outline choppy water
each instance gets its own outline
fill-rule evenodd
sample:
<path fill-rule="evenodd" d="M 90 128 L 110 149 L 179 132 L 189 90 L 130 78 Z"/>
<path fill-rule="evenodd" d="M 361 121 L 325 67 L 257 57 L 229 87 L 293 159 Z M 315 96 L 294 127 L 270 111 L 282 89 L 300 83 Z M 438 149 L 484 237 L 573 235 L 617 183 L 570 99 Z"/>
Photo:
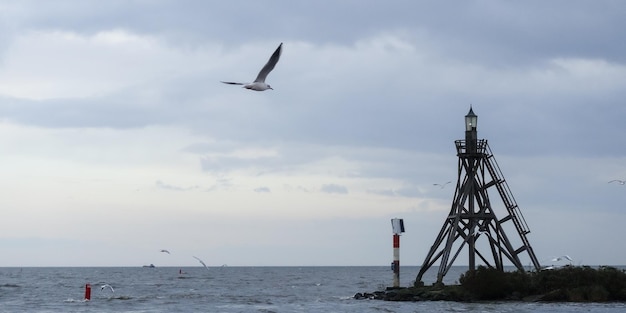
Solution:
<path fill-rule="evenodd" d="M 227 267 L 206 269 L 201 267 L 182 268 L 187 274 L 179 276 L 179 268 L 126 268 L 113 267 L 109 268 L 0 268 L 0 312 L 360 312 L 626 312 L 626 303 L 589 304 L 557 303 L 490 302 L 486 303 L 426 302 L 414 303 L 351 299 L 355 293 L 379 290 L 391 284 L 393 275 L 388 267 Z M 401 284 L 405 286 L 411 285 L 418 271 L 418 267 L 402 267 Z M 453 283 L 465 269 L 454 267 L 448 275 L 447 283 Z M 91 301 L 83 301 L 86 282 L 92 284 Z M 434 281 L 434 271 L 423 278 L 426 283 Z M 109 283 L 115 290 L 101 290 L 100 285 Z"/>

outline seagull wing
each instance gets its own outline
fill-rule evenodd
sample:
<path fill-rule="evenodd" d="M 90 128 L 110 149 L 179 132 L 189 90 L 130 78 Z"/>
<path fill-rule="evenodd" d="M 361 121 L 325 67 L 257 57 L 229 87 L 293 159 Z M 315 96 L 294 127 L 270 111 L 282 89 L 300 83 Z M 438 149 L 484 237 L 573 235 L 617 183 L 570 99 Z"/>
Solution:
<path fill-rule="evenodd" d="M 234 82 L 230 82 L 220 81 L 225 84 L 238 85 L 244 85 L 244 83 Z"/>
<path fill-rule="evenodd" d="M 207 265 L 199 258 L 195 256 L 192 256 L 199 261 L 204 267 L 207 267 Z"/>
<path fill-rule="evenodd" d="M 441 186 L 439 187 L 443 189 L 447 184 L 451 183 L 451 181 L 450 181 L 447 182 L 443 184 L 435 183 L 432 185 L 437 186 Z"/>
<path fill-rule="evenodd" d="M 262 68 L 254 82 L 265 82 L 265 80 L 268 74 L 272 71 L 279 60 L 282 50 L 282 43 L 280 43 L 280 44 L 270 58 L 263 68 Z"/>

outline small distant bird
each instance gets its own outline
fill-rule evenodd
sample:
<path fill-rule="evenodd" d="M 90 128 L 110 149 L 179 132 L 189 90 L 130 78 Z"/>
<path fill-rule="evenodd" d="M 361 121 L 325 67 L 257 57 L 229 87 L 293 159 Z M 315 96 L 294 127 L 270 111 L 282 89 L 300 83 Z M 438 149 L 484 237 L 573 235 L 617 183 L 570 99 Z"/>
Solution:
<path fill-rule="evenodd" d="M 232 82 L 221 81 L 222 83 L 234 85 L 243 85 L 244 88 L 257 91 L 263 91 L 269 89 L 273 89 L 270 85 L 265 83 L 268 74 L 272 71 L 279 60 L 282 50 L 282 42 L 268 60 L 268 61 L 258 74 L 254 82 L 250 83 L 246 83 Z"/>
<path fill-rule="evenodd" d="M 207 270 L 209 270 L 206 264 L 199 258 L 195 256 L 192 256 L 199 261 Z"/>
<path fill-rule="evenodd" d="M 114 290 L 112 286 L 108 284 L 105 284 L 101 286 L 101 290 L 104 290 L 106 288 L 110 288 L 111 292 L 114 292 Z"/>
<path fill-rule="evenodd" d="M 607 183 L 611 183 L 616 182 L 621 185 L 625 185 L 626 184 L 626 180 L 612 180 Z"/>
<path fill-rule="evenodd" d="M 479 236 L 484 234 L 490 237 L 491 235 L 488 230 L 484 229 L 478 229 L 472 234 L 476 237 L 480 237 Z"/>
<path fill-rule="evenodd" d="M 434 182 L 433 186 L 440 186 L 441 189 L 443 189 L 446 185 L 451 183 L 451 181 L 449 181 L 443 184 L 435 183 Z"/>
<path fill-rule="evenodd" d="M 163 252 L 169 254 L 171 253 L 167 250 L 165 249 L 161 249 L 163 250 L 160 250 L 160 252 Z"/>
<path fill-rule="evenodd" d="M 568 255 L 564 255 L 562 256 L 556 257 L 551 260 L 551 261 L 556 262 L 560 261 L 567 260 L 571 262 L 573 261 Z"/>

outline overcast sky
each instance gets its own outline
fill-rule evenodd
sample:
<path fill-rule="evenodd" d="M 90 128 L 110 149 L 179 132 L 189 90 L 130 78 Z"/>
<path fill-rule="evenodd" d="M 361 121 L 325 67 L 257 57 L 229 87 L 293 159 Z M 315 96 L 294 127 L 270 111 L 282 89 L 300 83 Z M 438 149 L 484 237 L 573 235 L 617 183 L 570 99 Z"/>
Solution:
<path fill-rule="evenodd" d="M 197 266 L 196 255 L 210 265 L 388 265 L 392 260 L 391 217 L 404 218 L 406 231 L 401 240 L 401 265 L 420 265 L 449 213 L 457 177 L 456 139 L 464 139 L 464 117 L 471 105 L 478 116 L 478 137 L 487 139 L 531 231 L 528 237 L 540 262 L 565 254 L 584 265 L 626 265 L 625 226 L 626 185 L 607 182 L 626 179 L 626 2 L 622 1 L 208 1 L 0 1 L 0 266 Z M 257 93 L 219 81 L 252 81 L 279 43 L 284 43 L 281 59 L 266 81 L 275 89 Z M 497 216 L 505 215 L 500 199 L 491 195 Z M 432 184 L 453 181 L 443 189 Z M 456 263 L 467 264 L 466 255 Z"/>

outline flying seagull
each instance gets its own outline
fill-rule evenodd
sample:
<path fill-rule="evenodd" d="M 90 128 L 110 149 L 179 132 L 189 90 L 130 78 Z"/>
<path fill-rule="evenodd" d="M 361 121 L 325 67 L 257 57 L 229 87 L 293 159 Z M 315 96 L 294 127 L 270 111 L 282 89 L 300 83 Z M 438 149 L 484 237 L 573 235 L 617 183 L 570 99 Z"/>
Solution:
<path fill-rule="evenodd" d="M 111 292 L 114 292 L 114 290 L 112 286 L 108 284 L 105 284 L 101 286 L 101 290 L 104 290 L 106 288 L 110 288 Z"/>
<path fill-rule="evenodd" d="M 280 44 L 265 65 L 261 70 L 253 83 L 247 83 L 231 82 L 221 81 L 222 83 L 234 85 L 243 85 L 244 88 L 257 91 L 263 91 L 269 89 L 273 89 L 270 85 L 265 83 L 266 78 L 269 73 L 273 70 L 280 57 L 282 49 L 282 42 Z"/>
<path fill-rule="evenodd" d="M 616 182 L 619 183 L 620 185 L 624 185 L 626 184 L 626 180 L 612 180 L 607 183 L 610 183 Z"/>
<path fill-rule="evenodd" d="M 562 256 L 553 258 L 551 261 L 555 262 L 560 261 L 567 260 L 571 262 L 573 261 L 568 255 L 564 255 Z"/>
<path fill-rule="evenodd" d="M 163 252 L 169 254 L 171 253 L 167 250 L 165 249 L 161 249 L 163 250 L 160 250 L 160 252 Z"/>
<path fill-rule="evenodd" d="M 207 270 L 209 270 L 206 264 L 199 258 L 195 256 L 192 256 L 199 261 Z"/>
<path fill-rule="evenodd" d="M 443 189 L 446 185 L 451 183 L 451 181 L 449 181 L 443 184 L 435 183 L 434 182 L 433 186 L 440 186 L 441 189 Z"/>

